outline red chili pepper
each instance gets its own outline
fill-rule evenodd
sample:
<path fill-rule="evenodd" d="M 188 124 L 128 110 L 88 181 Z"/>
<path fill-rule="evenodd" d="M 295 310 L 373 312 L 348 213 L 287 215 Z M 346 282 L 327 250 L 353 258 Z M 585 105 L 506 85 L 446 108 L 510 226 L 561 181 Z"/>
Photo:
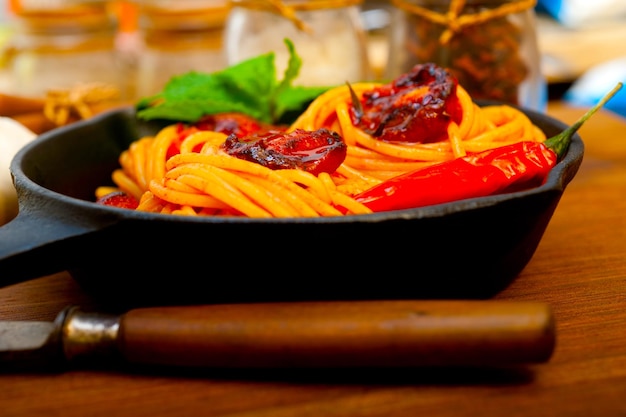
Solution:
<path fill-rule="evenodd" d="M 466 156 L 414 171 L 392 178 L 359 194 L 354 198 L 375 212 L 406 209 L 513 191 L 537 186 L 544 182 L 549 172 L 567 151 L 572 137 L 585 121 L 600 108 L 623 86 L 621 82 L 615 88 L 571 126 L 559 134 L 541 143 L 531 142 L 521 142 Z"/>

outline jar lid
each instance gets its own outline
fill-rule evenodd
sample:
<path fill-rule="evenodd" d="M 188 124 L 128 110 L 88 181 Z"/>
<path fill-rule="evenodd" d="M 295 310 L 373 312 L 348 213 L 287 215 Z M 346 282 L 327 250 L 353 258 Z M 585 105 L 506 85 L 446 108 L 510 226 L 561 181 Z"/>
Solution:
<path fill-rule="evenodd" d="M 58 4 L 54 2 L 25 2 L 15 9 L 16 23 L 19 29 L 32 33 L 72 33 L 108 29 L 113 30 L 115 26 L 115 20 L 109 13 L 104 2 L 93 1 L 81 3 L 66 3 Z"/>
<path fill-rule="evenodd" d="M 140 26 L 144 29 L 173 30 L 198 30 L 222 26 L 226 20 L 229 6 L 226 0 L 196 0 L 164 1 L 135 0 L 135 4 L 138 5 Z"/>

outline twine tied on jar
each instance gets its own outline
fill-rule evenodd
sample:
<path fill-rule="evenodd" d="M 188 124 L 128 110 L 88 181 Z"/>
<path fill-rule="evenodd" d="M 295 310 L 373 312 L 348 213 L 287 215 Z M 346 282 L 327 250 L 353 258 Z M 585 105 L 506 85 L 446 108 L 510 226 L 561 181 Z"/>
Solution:
<path fill-rule="evenodd" d="M 487 21 L 523 11 L 535 7 L 537 0 L 515 0 L 500 5 L 492 9 L 482 10 L 476 13 L 463 14 L 462 12 L 467 0 L 451 0 L 449 8 L 446 13 L 439 13 L 424 7 L 410 3 L 405 0 L 391 0 L 392 4 L 401 9 L 446 27 L 442 33 L 439 40 L 442 45 L 448 43 L 453 35 L 460 32 L 464 27 L 481 24 Z"/>
<path fill-rule="evenodd" d="M 474 100 L 490 100 L 504 102 L 543 111 L 546 101 L 546 84 L 541 72 L 541 56 L 538 48 L 534 10 L 535 0 L 391 0 L 394 6 L 392 10 L 395 23 L 390 30 L 388 64 L 385 73 L 390 79 L 408 71 L 418 63 L 432 62 L 446 68 L 470 94 Z"/>
<path fill-rule="evenodd" d="M 269 11 L 279 15 L 292 22 L 298 30 L 308 33 L 312 33 L 313 29 L 299 18 L 297 14 L 298 11 L 307 11 L 347 7 L 361 4 L 363 0 L 314 0 L 294 2 L 287 4 L 280 0 L 231 0 L 232 6 L 238 6 L 250 9 Z"/>

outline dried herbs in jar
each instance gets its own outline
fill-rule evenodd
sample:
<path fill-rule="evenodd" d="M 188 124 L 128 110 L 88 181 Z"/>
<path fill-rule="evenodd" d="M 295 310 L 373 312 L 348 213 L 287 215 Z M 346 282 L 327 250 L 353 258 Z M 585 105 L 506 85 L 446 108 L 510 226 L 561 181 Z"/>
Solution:
<path fill-rule="evenodd" d="M 496 100 L 540 111 L 545 109 L 547 91 L 545 81 L 541 73 L 539 52 L 537 43 L 534 10 L 535 0 L 392 0 L 392 24 L 389 40 L 389 53 L 386 77 L 393 78 L 420 63 L 432 62 L 449 69 L 458 79 L 460 84 L 477 100 Z"/>

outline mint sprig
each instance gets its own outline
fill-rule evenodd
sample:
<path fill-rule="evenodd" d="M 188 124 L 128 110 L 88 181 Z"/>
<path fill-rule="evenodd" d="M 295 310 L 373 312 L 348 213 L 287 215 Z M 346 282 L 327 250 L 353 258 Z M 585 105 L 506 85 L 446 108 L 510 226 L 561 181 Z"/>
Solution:
<path fill-rule="evenodd" d="M 161 119 L 193 123 L 206 115 L 229 112 L 237 112 L 245 114 L 267 123 L 291 123 L 306 107 L 311 101 L 331 87 L 313 87 L 293 86 L 292 84 L 299 74 L 302 63 L 291 40 L 285 39 L 290 56 L 282 81 L 276 80 L 275 53 L 271 52 L 248 59 L 223 70 L 212 73 L 193 71 L 172 77 L 160 93 L 140 100 L 136 103 L 137 117 L 144 120 Z"/>

